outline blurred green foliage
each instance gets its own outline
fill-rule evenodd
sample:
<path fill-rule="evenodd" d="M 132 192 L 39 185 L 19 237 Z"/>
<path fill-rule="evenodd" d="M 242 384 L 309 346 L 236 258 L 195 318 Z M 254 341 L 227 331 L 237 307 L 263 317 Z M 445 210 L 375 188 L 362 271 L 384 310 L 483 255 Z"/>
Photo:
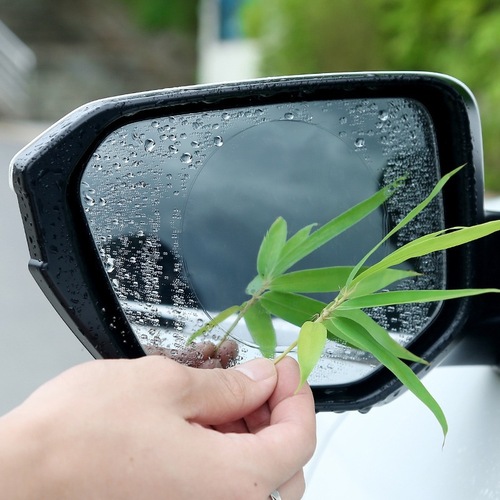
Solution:
<path fill-rule="evenodd" d="M 133 15 L 141 26 L 145 29 L 153 31 L 165 29 L 171 29 L 190 34 L 195 34 L 197 29 L 198 11 L 199 0 L 120 0 L 124 3 L 131 9 Z"/>
<path fill-rule="evenodd" d="M 263 55 L 262 76 L 287 74 L 368 70 L 422 70 L 446 73 L 460 79 L 471 88 L 479 101 L 482 119 L 487 188 L 500 192 L 500 116 L 500 2 L 496 0 L 380 0 L 316 0 L 309 2 L 298 0 L 251 0 L 243 10 L 244 24 L 249 35 L 260 39 Z"/>

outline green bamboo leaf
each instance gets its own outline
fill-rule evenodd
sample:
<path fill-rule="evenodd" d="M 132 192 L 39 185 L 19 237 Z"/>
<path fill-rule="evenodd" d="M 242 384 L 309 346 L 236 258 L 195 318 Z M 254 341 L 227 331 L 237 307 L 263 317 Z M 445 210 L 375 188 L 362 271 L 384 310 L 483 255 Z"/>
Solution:
<path fill-rule="evenodd" d="M 335 310 L 335 317 L 343 317 L 357 323 L 383 347 L 397 357 L 403 359 L 428 365 L 428 362 L 412 353 L 392 338 L 387 331 L 369 316 L 361 310 Z"/>
<path fill-rule="evenodd" d="M 312 228 L 318 225 L 317 223 L 313 223 L 306 226 L 297 231 L 295 234 L 288 239 L 283 248 L 280 256 L 280 260 L 284 256 L 290 253 L 295 250 L 298 246 L 302 245 L 305 241 L 310 235 Z"/>
<path fill-rule="evenodd" d="M 280 256 L 282 250 L 286 242 L 287 230 L 287 223 L 282 217 L 278 217 L 271 226 L 264 238 L 259 249 L 257 260 L 257 271 L 260 276 L 271 276 Z"/>
<path fill-rule="evenodd" d="M 304 384 L 319 360 L 323 351 L 327 338 L 327 331 L 324 325 L 321 323 L 306 321 L 302 326 L 300 330 L 297 345 L 297 358 L 300 369 L 300 379 L 299 388 Z"/>
<path fill-rule="evenodd" d="M 393 252 L 394 258 L 407 260 L 411 258 L 422 256 L 432 252 L 444 250 L 458 246 L 482 238 L 500 230 L 500 221 L 492 221 L 469 227 L 454 228 L 416 239 Z"/>
<path fill-rule="evenodd" d="M 346 318 L 336 317 L 331 320 L 337 330 L 354 344 L 362 345 L 364 350 L 368 351 L 382 363 L 387 368 L 412 392 L 425 404 L 434 415 L 441 426 L 445 438 L 449 427 L 448 426 L 445 415 L 439 405 L 409 366 L 399 359 L 373 339 L 360 325 Z"/>
<path fill-rule="evenodd" d="M 368 352 L 370 351 L 363 341 L 363 338 L 359 339 L 358 336 L 351 335 L 337 328 L 336 324 L 333 320 L 333 318 L 329 318 L 331 319 L 324 320 L 323 323 L 327 329 L 327 336 L 331 340 L 339 339 L 343 343 L 361 351 Z"/>
<path fill-rule="evenodd" d="M 460 166 L 442 177 L 434 187 L 429 195 L 406 215 L 392 230 L 387 233 L 385 237 L 364 256 L 353 270 L 348 280 L 348 286 L 358 274 L 361 268 L 372 254 L 397 232 L 417 216 L 423 209 L 427 207 L 432 200 L 440 193 L 444 186 L 450 179 L 453 176 L 464 167 Z M 392 267 L 390 264 L 384 267 Z"/>
<path fill-rule="evenodd" d="M 289 292 L 310 293 L 333 292 L 338 291 L 343 288 L 352 269 L 352 266 L 339 266 L 335 267 L 320 268 L 297 271 L 281 275 L 273 279 L 269 285 L 269 290 Z"/>
<path fill-rule="evenodd" d="M 236 305 L 228 308 L 219 313 L 215 317 L 193 333 L 190 336 L 187 341 L 187 345 L 191 343 L 198 337 L 210 331 L 215 327 L 228 318 L 232 315 L 238 313 L 242 309 L 243 305 Z"/>
<path fill-rule="evenodd" d="M 267 358 L 273 358 L 275 353 L 276 345 L 276 335 L 270 314 L 263 308 L 259 302 L 254 302 L 246 311 L 244 316 L 245 322 L 254 341 L 258 346 L 263 356 Z"/>
<path fill-rule="evenodd" d="M 249 295 L 253 296 L 257 294 L 262 290 L 264 286 L 265 280 L 262 275 L 256 275 L 250 282 L 247 286 L 245 290 L 245 294 L 246 293 Z"/>
<path fill-rule="evenodd" d="M 307 297 L 301 295 L 284 292 L 268 291 L 260 299 L 260 303 L 268 312 L 289 322 L 297 326 L 301 326 L 306 321 L 310 320 L 317 315 L 326 307 L 326 303 Z"/>
<path fill-rule="evenodd" d="M 469 227 L 465 227 L 453 228 L 432 233 L 416 239 L 399 248 L 357 276 L 353 282 L 353 284 L 382 269 L 395 266 L 407 260 L 425 255 L 433 252 L 445 250 L 471 242 L 489 235 L 500 230 L 500 221 L 492 221 Z"/>
<path fill-rule="evenodd" d="M 444 290 L 409 290 L 393 291 L 377 293 L 372 294 L 347 300 L 338 307 L 338 310 L 347 310 L 377 307 L 400 304 L 430 302 L 441 301 L 489 293 L 500 293 L 500 289 L 489 288 L 483 289 L 466 289 Z"/>
<path fill-rule="evenodd" d="M 399 180 L 383 188 L 369 198 L 361 202 L 325 224 L 311 234 L 299 244 L 282 253 L 276 265 L 275 272 L 276 275 L 281 274 L 302 259 L 370 214 L 385 202 L 393 193 L 396 188 L 400 185 L 401 181 Z"/>
<path fill-rule="evenodd" d="M 382 269 L 374 273 L 359 281 L 351 291 L 347 292 L 349 297 L 351 298 L 370 294 L 385 288 L 398 281 L 420 275 L 421 274 L 410 270 L 388 269 Z"/>

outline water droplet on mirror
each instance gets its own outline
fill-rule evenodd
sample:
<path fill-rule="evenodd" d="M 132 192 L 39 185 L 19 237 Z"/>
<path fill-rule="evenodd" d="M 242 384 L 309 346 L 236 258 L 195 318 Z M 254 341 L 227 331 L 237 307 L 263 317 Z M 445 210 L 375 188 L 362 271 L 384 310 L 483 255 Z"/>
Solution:
<path fill-rule="evenodd" d="M 388 120 L 389 116 L 389 114 L 387 110 L 381 110 L 379 113 L 379 119 L 384 122 Z"/>
<path fill-rule="evenodd" d="M 215 136 L 213 141 L 215 146 L 220 147 L 223 145 L 223 140 L 221 136 Z"/>
<path fill-rule="evenodd" d="M 186 164 L 190 164 L 192 161 L 192 155 L 189 153 L 185 153 L 181 155 L 180 160 L 182 163 Z"/>
<path fill-rule="evenodd" d="M 146 139 L 144 143 L 144 147 L 145 151 L 150 152 L 155 148 L 156 144 L 154 140 L 150 139 Z"/>
<path fill-rule="evenodd" d="M 223 114 L 222 112 L 222 118 L 225 122 L 226 121 L 230 119 L 230 114 L 228 112 L 224 112 Z"/>
<path fill-rule="evenodd" d="M 194 139 L 191 143 L 191 146 L 194 148 L 199 148 L 200 146 L 199 142 L 198 141 L 194 141 Z"/>
<path fill-rule="evenodd" d="M 105 262 L 105 268 L 106 272 L 110 273 L 114 271 L 115 267 L 115 261 L 113 258 L 109 257 L 108 257 Z"/>
<path fill-rule="evenodd" d="M 95 199 L 87 194 L 84 195 L 84 200 L 87 205 L 90 206 L 94 206 L 95 204 Z"/>
<path fill-rule="evenodd" d="M 365 140 L 362 138 L 357 138 L 355 141 L 355 146 L 356 148 L 360 148 L 364 147 L 365 143 Z"/>
<path fill-rule="evenodd" d="M 292 112 L 288 112 L 284 114 L 284 118 L 287 120 L 293 120 L 295 117 L 293 113 Z"/>

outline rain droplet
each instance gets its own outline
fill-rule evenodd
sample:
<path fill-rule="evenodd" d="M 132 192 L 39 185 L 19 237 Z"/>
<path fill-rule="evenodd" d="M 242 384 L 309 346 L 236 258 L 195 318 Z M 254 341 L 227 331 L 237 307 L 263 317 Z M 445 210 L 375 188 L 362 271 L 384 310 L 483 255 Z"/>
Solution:
<path fill-rule="evenodd" d="M 382 121 L 387 121 L 389 117 L 389 114 L 387 110 L 381 110 L 379 113 L 379 119 Z"/>
<path fill-rule="evenodd" d="M 284 118 L 287 120 L 293 120 L 295 117 L 293 113 L 292 112 L 288 112 L 284 114 Z"/>
<path fill-rule="evenodd" d="M 144 147 L 145 151 L 150 152 L 155 148 L 156 144 L 154 140 L 150 139 L 146 139 L 144 143 Z"/>
<path fill-rule="evenodd" d="M 87 194 L 84 195 L 84 200 L 87 205 L 90 206 L 94 206 L 95 204 L 95 199 Z"/>
<path fill-rule="evenodd" d="M 191 143 L 191 146 L 194 148 L 199 148 L 200 146 L 199 142 L 198 141 L 194 141 L 194 139 Z"/>
<path fill-rule="evenodd" d="M 172 145 L 169 146 L 169 151 L 174 154 L 176 154 L 178 152 L 178 148 L 176 146 Z"/>
<path fill-rule="evenodd" d="M 226 121 L 230 119 L 230 114 L 228 112 L 224 112 L 223 114 L 222 112 L 222 119 Z"/>
<path fill-rule="evenodd" d="M 105 262 L 105 268 L 106 272 L 111 273 L 115 268 L 115 261 L 113 258 L 109 257 L 108 257 Z"/>
<path fill-rule="evenodd" d="M 223 145 L 223 140 L 221 136 L 215 136 L 213 141 L 215 146 L 220 147 Z"/>
<path fill-rule="evenodd" d="M 180 158 L 180 160 L 182 163 L 189 164 L 192 162 L 192 156 L 191 154 L 186 152 L 187 153 L 182 154 Z"/>
<path fill-rule="evenodd" d="M 357 138 L 355 142 L 355 146 L 356 148 L 360 148 L 364 147 L 365 143 L 365 140 L 362 138 Z"/>

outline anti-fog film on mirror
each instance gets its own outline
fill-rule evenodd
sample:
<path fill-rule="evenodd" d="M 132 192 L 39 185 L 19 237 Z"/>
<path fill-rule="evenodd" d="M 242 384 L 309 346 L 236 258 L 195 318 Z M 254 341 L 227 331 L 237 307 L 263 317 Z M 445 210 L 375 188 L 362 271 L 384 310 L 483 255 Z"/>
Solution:
<path fill-rule="evenodd" d="M 400 178 L 405 178 L 405 187 L 399 190 L 378 210 L 300 262 L 294 269 L 354 265 L 396 224 L 431 191 L 439 178 L 439 166 L 432 123 L 425 109 L 412 99 L 383 99 L 298 102 L 167 116 L 127 124 L 111 133 L 95 150 L 81 179 L 81 202 L 106 274 L 138 339 L 145 346 L 158 346 L 174 350 L 183 348 L 189 336 L 217 313 L 248 298 L 244 290 L 255 275 L 256 258 L 262 238 L 278 215 L 286 219 L 290 235 L 310 223 L 321 225 Z M 321 360 L 311 376 L 310 383 L 334 385 L 361 380 L 380 366 L 372 356 L 329 340 Z M 369 314 L 401 344 L 407 345 L 428 327 L 440 305 L 433 302 L 370 309 Z M 416 237 L 444 228 L 442 200 L 438 196 L 419 216 L 372 255 L 368 265 Z M 420 275 L 397 283 L 396 288 L 445 289 L 445 255 L 441 252 L 413 260 L 407 267 Z M 239 342 L 239 360 L 261 355 L 243 321 L 230 335 Z M 277 354 L 296 339 L 298 328 L 276 318 Z M 216 343 L 233 319 L 229 317 L 206 336 Z M 334 297 L 318 297 L 328 302 Z"/>

